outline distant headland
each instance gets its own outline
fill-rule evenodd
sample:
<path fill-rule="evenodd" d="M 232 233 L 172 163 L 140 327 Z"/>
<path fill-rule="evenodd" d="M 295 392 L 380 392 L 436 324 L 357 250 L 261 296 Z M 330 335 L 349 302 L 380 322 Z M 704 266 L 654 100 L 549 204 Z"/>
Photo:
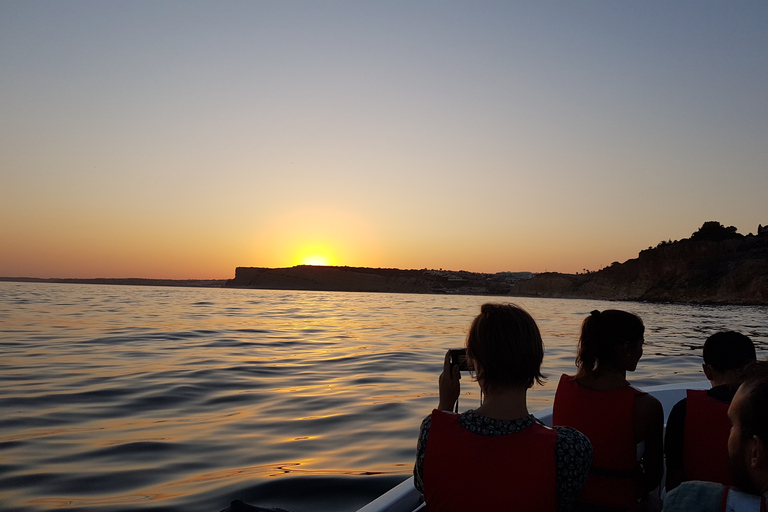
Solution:
<path fill-rule="evenodd" d="M 503 272 L 492 274 L 470 272 L 427 269 L 417 270 L 407 270 L 384 268 L 321 266 L 300 265 L 295 267 L 280 268 L 238 267 L 235 273 L 235 278 L 226 282 L 226 287 L 299 290 L 361 292 L 414 293 L 504 295 L 509 294 L 513 284 L 521 280 L 534 278 L 534 274 L 530 272 Z"/>
<path fill-rule="evenodd" d="M 768 304 L 768 227 L 758 226 L 757 234 L 740 235 L 734 227 L 726 227 L 715 221 L 706 222 L 688 239 L 664 241 L 639 253 L 639 257 L 622 263 L 616 262 L 601 270 L 579 274 L 512 272 L 502 272 L 493 274 L 429 269 L 413 270 L 349 267 L 299 266 L 288 268 L 237 267 L 234 278 L 225 283 L 225 287 L 298 290 L 496 295 L 531 297 L 566 298 L 750 305 Z"/>
<path fill-rule="evenodd" d="M 529 280 L 516 283 L 510 291 L 511 295 L 537 297 L 578 298 L 707 304 L 768 305 L 768 227 L 758 226 L 757 234 L 740 235 L 734 227 L 726 227 L 715 221 L 706 222 L 688 239 L 662 242 L 639 253 L 639 257 L 622 263 L 616 262 L 599 271 L 576 274 L 542 273 Z"/>
<path fill-rule="evenodd" d="M 237 267 L 234 278 L 229 280 L 188 280 L 121 278 L 74 279 L 54 279 L 0 277 L 0 281 L 164 286 L 211 287 L 322 291 L 406 293 L 485 295 L 556 298 L 568 298 L 709 304 L 768 305 L 768 227 L 758 226 L 756 234 L 741 235 L 734 227 L 726 227 L 715 221 L 708 221 L 689 238 L 676 241 L 664 241 L 639 253 L 638 257 L 622 263 L 616 262 L 600 270 L 574 274 L 517 272 L 482 273 L 438 269 L 404 270 L 400 269 L 301 265 L 285 268 Z"/>

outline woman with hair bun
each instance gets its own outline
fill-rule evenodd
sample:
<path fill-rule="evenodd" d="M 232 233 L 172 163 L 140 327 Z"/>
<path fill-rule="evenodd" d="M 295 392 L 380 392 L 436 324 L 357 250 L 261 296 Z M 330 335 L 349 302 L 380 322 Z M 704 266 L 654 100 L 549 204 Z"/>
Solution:
<path fill-rule="evenodd" d="M 439 405 L 421 424 L 414 475 L 416 488 L 424 493 L 428 511 L 506 510 L 543 511 L 568 510 L 586 480 L 590 465 L 592 450 L 588 439 L 575 429 L 567 427 L 548 428 L 527 411 L 526 391 L 545 377 L 540 373 L 544 350 L 539 329 L 531 316 L 519 307 L 509 304 L 485 304 L 471 325 L 466 343 L 467 360 L 483 392 L 484 400 L 477 409 L 454 415 L 453 409 L 460 393 L 459 366 L 451 366 L 448 352 L 445 357 L 443 371 L 439 379 Z"/>
<path fill-rule="evenodd" d="M 648 493 L 660 485 L 663 469 L 663 408 L 657 399 L 630 386 L 625 374 L 635 370 L 643 352 L 644 326 L 639 316 L 620 310 L 595 311 L 583 321 L 576 360 L 577 372 L 575 376 L 562 375 L 557 389 L 553 411 L 553 424 L 574 427 L 586 435 L 592 443 L 594 455 L 589 477 L 573 509 L 578 511 L 622 511 L 649 508 Z M 638 458 L 638 446 L 642 443 L 642 456 Z"/>

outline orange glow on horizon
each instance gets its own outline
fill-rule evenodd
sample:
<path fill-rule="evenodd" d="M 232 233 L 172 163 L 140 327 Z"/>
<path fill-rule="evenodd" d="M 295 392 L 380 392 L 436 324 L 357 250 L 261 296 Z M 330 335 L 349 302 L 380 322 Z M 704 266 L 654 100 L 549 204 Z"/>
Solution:
<path fill-rule="evenodd" d="M 379 245 L 374 228 L 359 212 L 330 207 L 323 205 L 304 204 L 300 207 L 282 212 L 265 222 L 253 235 L 253 254 L 258 257 L 258 261 L 240 263 L 240 265 L 261 266 L 279 268 L 301 265 L 330 266 L 359 265 L 376 263 Z"/>
<path fill-rule="evenodd" d="M 303 258 L 302 263 L 303 265 L 318 266 L 329 266 L 330 264 L 329 259 L 322 255 L 311 255 Z"/>
<path fill-rule="evenodd" d="M 336 256 L 337 252 L 330 243 L 318 242 L 311 242 L 297 243 L 292 251 L 291 261 L 292 265 L 332 266 L 339 266 L 339 258 Z"/>

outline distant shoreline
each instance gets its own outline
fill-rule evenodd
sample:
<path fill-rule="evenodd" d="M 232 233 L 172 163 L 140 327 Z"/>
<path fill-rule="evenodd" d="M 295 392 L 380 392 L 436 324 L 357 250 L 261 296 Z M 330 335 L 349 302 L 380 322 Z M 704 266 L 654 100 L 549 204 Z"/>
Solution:
<path fill-rule="evenodd" d="M 300 265 L 286 268 L 237 267 L 234 279 L 228 280 L 224 286 L 229 288 L 296 290 L 353 292 L 479 295 L 508 295 L 515 282 L 533 278 L 535 274 L 530 272 L 501 272 L 492 274 L 475 272 L 427 269 L 410 269 L 333 266 L 321 266 Z"/>
<path fill-rule="evenodd" d="M 204 287 L 208 288 L 223 287 L 227 280 L 225 279 L 163 279 L 141 278 L 43 278 L 21 277 L 0 277 L 0 282 L 48 283 L 79 284 L 118 285 L 151 286 L 188 287 Z"/>
<path fill-rule="evenodd" d="M 621 263 L 617 261 L 598 271 L 579 274 L 516 272 L 482 273 L 476 272 L 427 269 L 410 269 L 300 265 L 287 268 L 236 267 L 234 279 L 224 279 L 60 278 L 0 277 L 0 281 L 13 282 L 92 284 L 323 291 L 385 293 L 443 294 L 554 298 L 731 305 L 768 305 L 768 227 L 758 226 L 757 235 L 739 235 L 734 227 L 726 227 L 715 221 L 708 221 L 688 239 L 662 242 L 639 253 L 638 257 Z"/>
<path fill-rule="evenodd" d="M 502 272 L 495 274 L 442 270 L 409 270 L 376 268 L 298 265 L 293 267 L 281 268 L 237 267 L 235 279 L 163 279 L 141 278 L 58 278 L 0 277 L 0 282 L 153 286 L 185 287 L 267 289 L 280 290 L 325 291 L 440 294 L 475 295 L 507 295 L 515 281 L 532 278 L 535 274 L 530 272 Z"/>

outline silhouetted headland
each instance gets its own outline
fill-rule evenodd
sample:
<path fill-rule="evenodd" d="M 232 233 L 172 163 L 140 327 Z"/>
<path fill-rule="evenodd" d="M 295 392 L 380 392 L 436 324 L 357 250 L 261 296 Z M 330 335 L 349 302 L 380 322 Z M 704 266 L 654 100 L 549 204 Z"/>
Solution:
<path fill-rule="evenodd" d="M 662 242 L 639 253 L 639 257 L 622 263 L 616 262 L 602 270 L 580 274 L 541 273 L 529 280 L 517 282 L 510 291 L 510 295 L 521 296 L 557 298 L 578 298 L 709 304 L 761 305 L 768 304 L 768 227 L 758 226 L 757 234 L 740 235 L 734 227 L 726 227 L 715 221 L 706 222 L 689 239 Z"/>
<path fill-rule="evenodd" d="M 534 274 L 529 272 L 503 272 L 492 274 L 461 271 L 433 270 L 428 269 L 416 270 L 406 270 L 386 268 L 319 266 L 300 265 L 295 267 L 281 268 L 237 267 L 235 274 L 235 278 L 226 282 L 226 287 L 295 290 L 362 292 L 464 294 L 493 295 L 507 295 L 516 281 L 532 278 Z"/>
<path fill-rule="evenodd" d="M 639 253 L 639 257 L 622 263 L 616 262 L 602 270 L 580 274 L 513 272 L 489 274 L 460 271 L 383 269 L 379 268 L 304 266 L 277 268 L 238 267 L 234 279 L 227 281 L 225 287 L 329 291 L 388 292 L 395 293 L 445 293 L 557 298 L 569 298 L 710 304 L 768 304 L 768 227 L 758 226 L 757 235 L 740 235 L 734 227 L 726 227 L 715 221 L 706 222 L 689 239 L 662 242 Z"/>
<path fill-rule="evenodd" d="M 302 265 L 286 268 L 237 267 L 234 278 L 229 280 L 182 280 L 125 278 L 71 279 L 12 278 L 0 277 L 0 281 L 168 286 L 219 287 L 290 290 L 484 295 L 503 295 L 523 297 L 568 298 L 709 304 L 768 305 L 768 227 L 758 226 L 757 234 L 742 235 L 733 227 L 726 227 L 715 221 L 706 222 L 690 238 L 677 241 L 664 241 L 639 253 L 638 257 L 622 263 L 616 262 L 601 270 L 575 274 L 516 272 L 482 273 L 438 269 L 405 270 L 390 268 L 319 266 Z"/>

